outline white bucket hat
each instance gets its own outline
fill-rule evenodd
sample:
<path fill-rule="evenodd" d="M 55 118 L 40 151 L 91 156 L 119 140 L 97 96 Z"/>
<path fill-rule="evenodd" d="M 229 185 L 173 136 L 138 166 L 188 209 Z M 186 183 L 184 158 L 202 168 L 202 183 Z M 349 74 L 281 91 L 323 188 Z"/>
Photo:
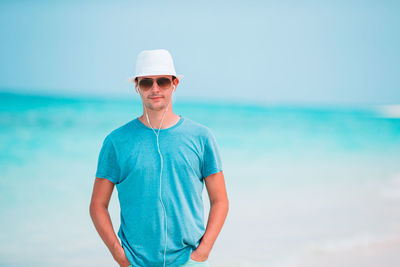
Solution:
<path fill-rule="evenodd" d="M 180 81 L 183 77 L 183 75 L 177 75 L 174 66 L 173 60 L 171 55 L 168 50 L 164 49 L 158 49 L 154 50 L 144 50 L 139 53 L 137 58 L 136 65 L 136 74 L 127 80 L 134 83 L 136 77 L 144 76 L 159 75 L 172 75 L 177 77 Z"/>

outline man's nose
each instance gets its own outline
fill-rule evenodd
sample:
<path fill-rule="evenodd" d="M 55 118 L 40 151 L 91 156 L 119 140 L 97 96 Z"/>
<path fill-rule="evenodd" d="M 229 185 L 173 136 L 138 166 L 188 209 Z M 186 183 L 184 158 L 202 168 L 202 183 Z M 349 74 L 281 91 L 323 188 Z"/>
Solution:
<path fill-rule="evenodd" d="M 152 86 L 150 90 L 153 91 L 154 90 L 155 91 L 159 91 L 160 89 L 156 81 L 154 81 Z"/>

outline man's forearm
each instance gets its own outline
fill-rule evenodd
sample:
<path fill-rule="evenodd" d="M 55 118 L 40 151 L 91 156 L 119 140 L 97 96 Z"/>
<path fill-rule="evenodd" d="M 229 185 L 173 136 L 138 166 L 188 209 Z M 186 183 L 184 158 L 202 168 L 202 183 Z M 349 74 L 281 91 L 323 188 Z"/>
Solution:
<path fill-rule="evenodd" d="M 98 205 L 99 206 L 90 206 L 90 215 L 92 219 L 96 229 L 103 241 L 113 255 L 116 248 L 120 246 L 119 241 L 114 231 L 110 216 L 108 211 L 106 207 Z"/>
<path fill-rule="evenodd" d="M 227 215 L 229 207 L 228 200 L 224 201 L 220 201 L 215 203 L 211 203 L 209 215 L 206 229 L 198 248 L 202 251 L 206 251 L 207 255 L 211 250 L 221 230 Z"/>

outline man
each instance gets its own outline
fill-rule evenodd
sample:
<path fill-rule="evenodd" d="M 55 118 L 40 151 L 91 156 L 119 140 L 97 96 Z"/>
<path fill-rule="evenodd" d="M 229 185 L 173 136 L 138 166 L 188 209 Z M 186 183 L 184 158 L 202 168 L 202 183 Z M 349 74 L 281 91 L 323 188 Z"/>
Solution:
<path fill-rule="evenodd" d="M 215 241 L 224 223 L 228 210 L 228 201 L 219 150 L 214 136 L 209 128 L 188 118 L 176 115 L 172 109 L 172 95 L 183 76 L 176 74 L 172 58 L 169 52 L 163 49 L 141 51 L 138 56 L 136 64 L 136 75 L 129 80 L 135 83 L 136 92 L 140 94 L 143 106 L 143 114 L 114 130 L 106 136 L 100 151 L 90 208 L 90 214 L 96 229 L 114 258 L 120 266 L 142 266 L 146 267 L 177 266 L 209 266 L 208 257 Z M 118 233 L 122 243 L 116 237 L 108 211 L 108 205 L 115 184 L 117 188 L 121 211 L 121 223 Z M 205 183 L 210 201 L 210 211 L 206 228 L 204 228 L 204 208 L 201 194 Z"/>

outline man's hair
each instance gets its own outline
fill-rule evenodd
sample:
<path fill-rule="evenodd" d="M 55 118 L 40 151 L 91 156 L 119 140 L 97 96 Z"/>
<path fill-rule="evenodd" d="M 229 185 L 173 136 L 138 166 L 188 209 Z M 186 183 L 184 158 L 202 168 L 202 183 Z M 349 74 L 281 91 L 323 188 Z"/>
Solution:
<path fill-rule="evenodd" d="M 172 80 L 173 82 L 176 78 L 176 77 L 172 75 Z M 136 83 L 138 81 L 138 77 L 136 77 L 135 79 Z"/>

